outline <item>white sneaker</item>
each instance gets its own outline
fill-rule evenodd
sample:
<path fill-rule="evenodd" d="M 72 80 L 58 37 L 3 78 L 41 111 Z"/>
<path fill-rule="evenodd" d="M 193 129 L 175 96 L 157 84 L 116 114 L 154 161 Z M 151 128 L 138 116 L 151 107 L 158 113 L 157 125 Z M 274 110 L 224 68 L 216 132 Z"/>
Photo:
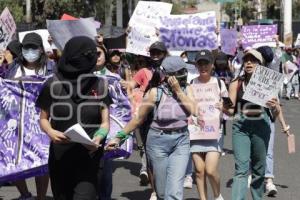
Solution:
<path fill-rule="evenodd" d="M 251 173 L 248 177 L 248 188 L 250 188 L 252 180 L 252 175 Z"/>
<path fill-rule="evenodd" d="M 266 187 L 266 195 L 269 196 L 275 196 L 277 193 L 278 192 L 275 185 L 274 184 L 269 182 L 270 183 L 267 183 L 265 187 Z"/>
<path fill-rule="evenodd" d="M 191 189 L 192 189 L 193 185 L 193 180 L 191 176 L 186 176 L 184 182 L 184 188 Z"/>
<path fill-rule="evenodd" d="M 215 198 L 215 200 L 224 200 L 224 199 L 220 193 L 219 197 Z"/>
<path fill-rule="evenodd" d="M 150 199 L 148 200 L 157 200 L 156 192 L 152 192 L 151 195 Z"/>

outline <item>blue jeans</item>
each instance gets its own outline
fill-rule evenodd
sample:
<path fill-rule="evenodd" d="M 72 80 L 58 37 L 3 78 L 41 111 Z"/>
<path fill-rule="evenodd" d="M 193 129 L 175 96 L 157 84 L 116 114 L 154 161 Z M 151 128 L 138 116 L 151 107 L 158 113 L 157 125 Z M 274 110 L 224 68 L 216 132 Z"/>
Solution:
<path fill-rule="evenodd" d="M 158 130 L 150 129 L 148 133 L 146 146 L 146 150 L 147 156 L 150 161 L 151 168 L 153 169 L 154 183 L 155 190 L 157 194 L 158 200 L 183 200 L 183 185 L 187 166 L 190 154 L 190 142 L 189 137 L 188 130 L 186 129 L 179 131 L 165 132 Z"/>
<path fill-rule="evenodd" d="M 250 120 L 242 116 L 239 120 L 237 120 L 233 123 L 232 142 L 234 154 L 235 162 L 235 172 L 233 180 L 232 195 L 232 200 L 246 200 L 247 193 L 248 177 L 249 170 L 251 169 L 252 176 L 251 189 L 250 187 L 253 200 L 262 200 L 264 189 L 264 180 L 267 150 L 270 136 L 270 120 L 265 112 L 263 119 L 257 120 Z"/>
<path fill-rule="evenodd" d="M 192 176 L 193 171 L 193 167 L 192 156 L 190 153 L 188 163 L 186 171 L 186 176 Z"/>
<path fill-rule="evenodd" d="M 267 154 L 266 159 L 266 165 L 265 174 L 265 178 L 274 178 L 274 171 L 273 173 L 274 166 L 274 162 L 273 151 L 275 135 L 275 126 L 274 122 L 271 122 L 270 125 L 271 130 L 270 139 L 269 141 Z"/>

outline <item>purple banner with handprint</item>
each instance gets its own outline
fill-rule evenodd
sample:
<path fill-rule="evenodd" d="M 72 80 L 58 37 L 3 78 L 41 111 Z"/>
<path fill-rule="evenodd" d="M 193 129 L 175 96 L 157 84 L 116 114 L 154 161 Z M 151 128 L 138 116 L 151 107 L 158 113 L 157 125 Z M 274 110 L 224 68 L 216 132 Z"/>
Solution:
<path fill-rule="evenodd" d="M 277 33 L 277 25 L 254 25 L 250 26 L 243 26 L 242 31 L 243 38 L 242 43 L 244 48 L 251 47 L 256 44 L 261 43 L 265 44 L 266 45 L 271 45 L 271 44 L 276 42 L 275 40 L 275 36 Z"/>
<path fill-rule="evenodd" d="M 44 80 L 43 78 L 31 77 L 30 80 L 18 80 L 16 81 L 0 79 L 0 131 L 0 182 L 7 181 L 11 181 L 47 173 L 48 152 L 50 141 L 47 135 L 40 129 L 39 122 L 39 116 L 40 112 L 38 108 L 35 107 L 35 101 L 42 87 Z"/>
<path fill-rule="evenodd" d="M 108 83 L 109 94 L 113 102 L 110 107 L 110 130 L 108 135 L 107 140 L 108 141 L 116 135 L 118 131 L 122 130 L 125 124 L 127 124 L 131 119 L 131 106 L 128 98 L 125 94 L 121 87 L 120 82 L 121 78 L 117 74 L 109 73 L 110 74 L 101 75 L 97 74 L 97 76 L 101 77 L 106 79 Z M 117 150 L 113 151 L 109 151 L 105 153 L 104 158 L 109 159 L 120 157 L 128 158 L 131 154 L 133 149 L 133 141 L 132 137 L 128 138 Z"/>

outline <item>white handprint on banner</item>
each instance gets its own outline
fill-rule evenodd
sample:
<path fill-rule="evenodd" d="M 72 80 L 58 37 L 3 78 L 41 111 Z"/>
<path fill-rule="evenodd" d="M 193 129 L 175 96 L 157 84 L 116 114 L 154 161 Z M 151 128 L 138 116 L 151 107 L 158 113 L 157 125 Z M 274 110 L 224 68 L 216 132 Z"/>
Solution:
<path fill-rule="evenodd" d="M 7 153 L 6 154 L 10 152 L 12 156 L 13 155 L 14 155 L 16 145 L 17 144 L 12 141 L 7 140 L 7 141 L 4 142 L 4 146 L 5 148 Z"/>
<path fill-rule="evenodd" d="M 1 136 L 5 139 L 7 139 L 11 138 L 14 133 L 16 128 L 17 128 L 17 120 L 13 119 L 10 119 L 7 123 L 7 127 L 5 131 L 3 132 L 3 136 Z"/>
<path fill-rule="evenodd" d="M 43 133 L 40 128 L 39 122 L 40 116 L 35 114 L 31 116 L 29 120 L 29 129 L 31 133 L 39 134 L 43 134 Z"/>
<path fill-rule="evenodd" d="M 30 166 L 32 167 L 36 167 L 39 166 L 41 162 L 41 158 L 38 155 L 38 149 L 36 148 L 30 148 L 32 149 L 27 149 L 23 150 L 25 151 L 24 157 L 26 157 L 32 161 L 34 163 Z"/>
<path fill-rule="evenodd" d="M 30 116 L 35 114 L 36 113 L 35 106 L 35 102 L 33 102 L 27 101 L 26 104 L 26 111 Z"/>
<path fill-rule="evenodd" d="M 27 143 L 27 144 L 31 142 L 32 138 L 32 134 L 28 133 L 27 133 L 24 138 L 24 142 Z"/>
<path fill-rule="evenodd" d="M 6 156 L 5 158 L 4 156 L 4 161 L 6 165 L 5 169 L 8 171 L 11 171 L 16 167 L 15 162 L 16 164 L 16 159 L 15 158 Z"/>
<path fill-rule="evenodd" d="M 17 102 L 16 99 L 13 95 L 7 95 L 3 97 L 1 101 L 2 107 L 6 110 L 10 110 L 11 108 L 15 103 L 16 106 Z"/>

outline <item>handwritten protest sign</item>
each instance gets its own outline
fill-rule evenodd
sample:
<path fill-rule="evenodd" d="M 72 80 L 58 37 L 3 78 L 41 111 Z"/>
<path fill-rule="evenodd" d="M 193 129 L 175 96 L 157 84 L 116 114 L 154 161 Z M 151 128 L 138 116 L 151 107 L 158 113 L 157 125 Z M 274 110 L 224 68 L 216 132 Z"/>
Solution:
<path fill-rule="evenodd" d="M 10 41 L 11 41 L 12 37 L 14 34 L 16 30 L 16 25 L 14 21 L 13 17 L 10 12 L 8 8 L 6 7 L 3 11 L 0 17 L 0 49 L 5 49 Z"/>
<path fill-rule="evenodd" d="M 195 83 L 197 84 L 192 84 L 193 91 L 195 96 L 195 102 L 197 102 L 198 117 L 191 117 L 188 127 L 190 135 L 190 139 L 193 140 L 214 139 L 218 139 L 220 135 L 220 110 L 215 108 L 215 104 L 219 102 L 219 95 L 217 82 L 216 84 L 199 84 Z"/>
<path fill-rule="evenodd" d="M 168 15 L 170 14 L 172 8 L 172 4 L 161 2 L 139 1 L 129 22 L 129 27 L 131 27 L 131 30 L 128 35 L 128 40 L 126 50 L 126 52 L 132 53 L 140 55 L 149 56 L 149 46 L 154 42 L 159 40 L 156 28 L 158 25 L 159 16 Z"/>
<path fill-rule="evenodd" d="M 235 55 L 236 48 L 237 44 L 237 31 L 235 30 L 223 29 L 222 28 L 220 32 L 221 38 L 221 50 L 226 54 L 231 55 Z"/>
<path fill-rule="evenodd" d="M 63 50 L 64 47 L 67 41 L 73 37 L 78 36 L 86 36 L 94 40 L 97 34 L 94 22 L 94 20 L 90 18 L 86 18 L 88 19 L 70 20 L 47 20 L 47 28 L 54 42 L 58 49 Z"/>
<path fill-rule="evenodd" d="M 245 92 L 242 98 L 248 101 L 261 106 L 266 107 L 266 103 L 267 101 L 277 97 L 282 84 L 284 79 L 284 75 L 280 73 L 262 66 L 257 66 L 254 73 L 253 73 L 245 90 Z"/>
<path fill-rule="evenodd" d="M 243 38 L 242 43 L 244 48 L 251 47 L 255 44 L 260 43 L 264 43 L 268 45 L 273 45 L 276 43 L 275 38 L 274 36 L 277 35 L 277 25 L 253 25 L 251 26 L 243 26 L 242 31 Z"/>
<path fill-rule="evenodd" d="M 291 62 L 292 61 L 287 61 L 285 64 L 287 68 L 288 72 L 285 76 L 284 81 L 285 84 L 287 84 L 292 78 L 297 71 L 298 69 L 297 65 Z"/>
<path fill-rule="evenodd" d="M 217 49 L 217 36 L 215 32 L 216 26 L 216 17 L 215 12 L 204 12 L 206 13 L 201 13 L 185 15 L 175 15 L 163 16 L 159 18 L 159 28 L 159 35 L 160 39 L 166 46 L 170 50 L 181 50 L 196 51 L 202 49 L 211 49 L 209 50 Z"/>
<path fill-rule="evenodd" d="M 49 33 L 47 29 L 41 29 L 32 31 L 19 32 L 19 40 L 21 43 L 25 35 L 29 33 L 34 32 L 38 34 L 42 37 L 43 43 L 43 44 L 45 51 L 50 50 L 51 50 L 51 47 L 48 41 L 48 38 L 50 34 Z"/>

